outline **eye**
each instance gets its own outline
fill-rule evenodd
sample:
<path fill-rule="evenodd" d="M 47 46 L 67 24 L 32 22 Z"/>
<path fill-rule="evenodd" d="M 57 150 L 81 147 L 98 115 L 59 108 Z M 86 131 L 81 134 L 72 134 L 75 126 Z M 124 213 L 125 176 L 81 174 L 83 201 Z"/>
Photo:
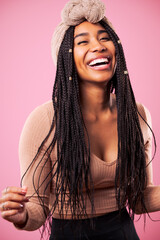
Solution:
<path fill-rule="evenodd" d="M 101 38 L 100 39 L 100 40 L 104 41 L 108 41 L 112 40 L 108 37 L 103 37 Z"/>
<path fill-rule="evenodd" d="M 78 45 L 84 45 L 88 43 L 88 41 L 81 41 L 76 44 Z"/>

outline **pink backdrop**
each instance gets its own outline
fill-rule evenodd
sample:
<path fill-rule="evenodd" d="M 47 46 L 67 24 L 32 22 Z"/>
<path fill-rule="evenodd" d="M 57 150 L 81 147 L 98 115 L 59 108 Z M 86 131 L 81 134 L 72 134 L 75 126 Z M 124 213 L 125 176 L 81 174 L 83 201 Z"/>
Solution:
<path fill-rule="evenodd" d="M 1 152 L 0 183 L 0 190 L 10 185 L 19 185 L 20 181 L 18 154 L 18 144 L 21 131 L 24 123 L 29 113 L 37 106 L 51 99 L 52 89 L 55 73 L 55 69 L 51 57 L 50 42 L 53 30 L 60 20 L 60 12 L 67 0 L 60 0 L 56 1 L 52 0 L 0 0 L 0 77 L 1 85 L 0 89 L 1 119 L 0 130 L 1 136 L 0 140 Z M 122 41 L 128 65 L 130 76 L 137 100 L 148 107 L 152 115 L 153 127 L 157 140 L 158 147 L 160 146 L 159 124 L 160 120 L 159 107 L 160 95 L 159 91 L 160 85 L 159 63 L 160 49 L 159 45 L 160 41 L 160 30 L 159 26 L 160 20 L 160 0 L 136 0 L 132 1 L 124 0 L 105 0 L 107 11 L 107 15 L 113 24 Z M 4 240 L 15 239 L 19 240 L 36 239 L 40 239 L 39 231 L 31 232 L 18 231 L 9 223 L 0 218 L 0 239 Z M 141 240 L 160 239 L 160 222 L 152 222 L 147 216 L 147 224 L 145 233 L 143 229 L 143 216 L 140 221 L 136 222 L 136 228 Z M 160 184 L 159 169 L 160 149 L 158 148 L 157 155 L 153 162 L 154 180 L 155 184 Z M 160 212 L 151 214 L 152 219 L 160 219 Z"/>

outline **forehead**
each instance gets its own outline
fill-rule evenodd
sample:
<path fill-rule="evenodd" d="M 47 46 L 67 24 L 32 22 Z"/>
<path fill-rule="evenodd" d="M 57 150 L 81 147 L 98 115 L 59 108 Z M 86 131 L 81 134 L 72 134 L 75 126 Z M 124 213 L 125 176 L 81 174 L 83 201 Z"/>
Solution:
<path fill-rule="evenodd" d="M 100 23 L 96 23 L 94 24 L 87 21 L 85 21 L 75 27 L 74 36 L 76 36 L 78 34 L 85 32 L 91 33 L 94 32 L 98 32 L 100 30 L 105 30 L 103 26 L 102 27 Z"/>

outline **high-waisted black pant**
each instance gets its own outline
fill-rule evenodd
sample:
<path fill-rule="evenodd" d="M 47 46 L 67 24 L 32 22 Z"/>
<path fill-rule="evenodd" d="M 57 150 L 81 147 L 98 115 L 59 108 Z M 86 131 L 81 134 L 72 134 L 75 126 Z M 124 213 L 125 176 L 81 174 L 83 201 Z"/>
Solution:
<path fill-rule="evenodd" d="M 52 221 L 52 226 L 50 240 L 139 240 L 139 238 L 136 232 L 133 221 L 131 219 L 126 209 L 124 208 L 121 215 L 119 215 L 119 211 L 112 212 L 102 216 L 94 217 L 93 220 L 94 227 L 95 228 L 91 227 L 90 221 L 89 219 L 81 220 L 75 220 L 74 222 L 71 220 L 61 220 L 53 218 Z M 63 221 L 63 225 L 61 224 L 62 222 Z"/>

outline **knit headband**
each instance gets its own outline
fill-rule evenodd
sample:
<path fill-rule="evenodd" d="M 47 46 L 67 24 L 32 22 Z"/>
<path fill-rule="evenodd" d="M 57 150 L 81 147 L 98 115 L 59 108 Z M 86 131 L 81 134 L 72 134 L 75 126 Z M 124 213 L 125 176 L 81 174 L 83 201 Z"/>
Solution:
<path fill-rule="evenodd" d="M 55 30 L 52 37 L 51 44 L 52 57 L 55 64 L 57 63 L 57 58 L 60 46 L 63 40 L 65 34 L 67 30 L 70 26 L 74 26 L 78 25 L 84 21 L 86 20 L 91 23 L 96 23 L 100 21 L 101 20 L 105 21 L 112 28 L 113 28 L 112 24 L 109 21 L 105 16 L 105 7 L 104 3 L 99 0 L 70 0 L 65 6 L 62 11 L 61 14 L 61 18 L 62 20 Z"/>

